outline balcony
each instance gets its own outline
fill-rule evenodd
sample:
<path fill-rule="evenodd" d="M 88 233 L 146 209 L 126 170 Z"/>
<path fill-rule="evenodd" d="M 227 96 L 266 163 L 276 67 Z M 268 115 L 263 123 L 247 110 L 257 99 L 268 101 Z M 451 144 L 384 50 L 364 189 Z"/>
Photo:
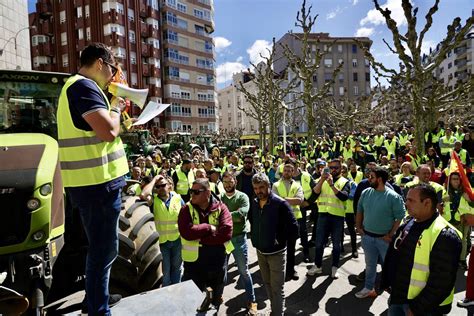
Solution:
<path fill-rule="evenodd" d="M 157 58 L 161 57 L 160 56 L 160 52 L 159 49 L 155 48 L 154 47 L 150 45 L 150 57 Z"/>
<path fill-rule="evenodd" d="M 150 53 L 151 49 L 150 50 L 151 45 L 144 43 L 142 43 L 141 46 L 141 55 L 144 57 L 150 57 Z"/>
<path fill-rule="evenodd" d="M 149 30 L 148 26 L 145 22 L 141 21 L 140 22 L 140 32 L 141 36 L 147 38 L 145 37 L 149 37 Z"/>
<path fill-rule="evenodd" d="M 149 37 L 155 38 L 158 39 L 159 37 L 158 33 L 158 29 L 156 28 L 152 25 L 148 25 L 148 31 Z"/>
<path fill-rule="evenodd" d="M 146 0 L 140 0 L 139 7 L 139 13 L 140 17 L 145 17 L 143 18 L 147 17 L 147 11 L 148 5 L 144 1 Z"/>
<path fill-rule="evenodd" d="M 40 25 L 41 32 L 42 34 L 51 35 L 53 34 L 53 28 L 52 23 L 48 20 L 44 20 Z"/>
<path fill-rule="evenodd" d="M 110 46 L 125 47 L 125 39 L 124 37 L 117 34 L 117 33 L 114 32 L 110 34 L 105 36 L 104 35 L 104 40 L 105 44 Z"/>
<path fill-rule="evenodd" d="M 148 17 L 153 17 L 151 18 L 159 19 L 159 12 L 155 9 L 150 6 L 148 6 Z"/>
<path fill-rule="evenodd" d="M 148 96 L 153 97 L 158 97 L 160 96 L 159 87 L 155 86 L 154 84 L 150 84 L 148 88 L 149 88 L 149 92 Z"/>
<path fill-rule="evenodd" d="M 156 67 L 155 65 L 151 65 L 150 68 L 150 76 L 154 77 L 158 77 L 160 74 L 160 68 Z"/>
<path fill-rule="evenodd" d="M 43 18 L 49 18 L 52 14 L 52 8 L 51 1 L 49 0 L 38 0 L 38 1 L 36 4 L 36 12 Z"/>
<path fill-rule="evenodd" d="M 53 56 L 54 54 L 53 47 L 52 49 L 52 44 L 49 42 L 45 43 L 39 43 L 36 47 L 36 51 L 39 57 L 40 56 Z"/>
<path fill-rule="evenodd" d="M 103 13 L 103 16 L 104 24 L 113 23 L 123 25 L 124 23 L 124 15 L 119 13 L 114 9 L 112 9 L 108 12 Z"/>
<path fill-rule="evenodd" d="M 148 64 L 142 64 L 142 75 L 146 77 L 149 77 L 150 75 L 150 65 Z"/>

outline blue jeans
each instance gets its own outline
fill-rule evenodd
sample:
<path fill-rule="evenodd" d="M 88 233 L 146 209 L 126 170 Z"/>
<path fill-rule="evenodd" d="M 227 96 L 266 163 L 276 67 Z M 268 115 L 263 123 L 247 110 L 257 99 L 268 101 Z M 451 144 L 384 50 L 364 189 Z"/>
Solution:
<path fill-rule="evenodd" d="M 374 289 L 374 287 L 376 276 L 376 272 L 377 264 L 379 260 L 382 266 L 389 246 L 390 245 L 386 241 L 379 237 L 372 237 L 365 234 L 362 237 L 362 247 L 364 251 L 366 267 L 365 288 L 370 290 Z"/>
<path fill-rule="evenodd" d="M 332 253 L 332 266 L 337 267 L 339 266 L 339 260 L 341 249 L 341 239 L 344 226 L 344 217 L 332 215 L 327 213 L 319 213 L 317 224 L 315 246 L 315 264 L 317 267 L 321 267 L 325 244 L 327 243 L 329 235 L 331 236 L 332 244 L 333 248 Z"/>
<path fill-rule="evenodd" d="M 163 281 L 162 285 L 165 286 L 178 283 L 181 281 L 182 266 L 181 247 L 181 239 L 179 238 L 174 241 L 168 241 L 159 245 L 163 256 L 162 267 L 163 277 Z"/>
<path fill-rule="evenodd" d="M 250 273 L 248 267 L 248 248 L 246 238 L 246 234 L 242 234 L 232 238 L 232 243 L 234 247 L 232 254 L 237 265 L 240 276 L 244 284 L 248 302 L 255 302 L 255 295 L 253 285 L 253 281 Z"/>
<path fill-rule="evenodd" d="M 113 262 L 118 254 L 118 223 L 121 207 L 121 187 L 110 191 L 85 188 L 67 188 L 66 191 L 74 207 L 78 209 L 88 241 L 88 251 L 86 261 L 86 298 L 89 315 L 110 315 L 110 310 L 108 305 L 109 293 L 109 284 L 110 270 Z"/>

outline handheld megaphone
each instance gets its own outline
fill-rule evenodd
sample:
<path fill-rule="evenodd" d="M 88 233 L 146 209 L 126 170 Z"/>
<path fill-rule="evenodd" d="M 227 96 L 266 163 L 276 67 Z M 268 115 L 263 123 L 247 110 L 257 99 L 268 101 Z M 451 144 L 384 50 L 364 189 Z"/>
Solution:
<path fill-rule="evenodd" d="M 117 97 L 123 97 L 127 98 L 135 103 L 141 110 L 144 107 L 148 93 L 148 89 L 137 89 L 131 88 L 123 84 L 112 82 L 109 86 L 108 91 L 113 95 Z"/>

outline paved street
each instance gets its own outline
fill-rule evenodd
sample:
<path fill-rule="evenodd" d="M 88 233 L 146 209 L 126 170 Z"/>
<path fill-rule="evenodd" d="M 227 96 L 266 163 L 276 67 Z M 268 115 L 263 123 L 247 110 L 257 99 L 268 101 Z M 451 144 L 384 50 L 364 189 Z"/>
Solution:
<path fill-rule="evenodd" d="M 326 248 L 323 267 L 324 274 L 316 277 L 306 277 L 306 272 L 310 265 L 302 262 L 302 253 L 298 252 L 297 260 L 299 264 L 296 268 L 301 278 L 297 281 L 290 281 L 285 284 L 287 315 L 386 315 L 388 295 L 385 291 L 375 299 L 358 299 L 353 295 L 363 287 L 363 282 L 357 282 L 356 277 L 364 268 L 364 256 L 360 247 L 359 259 L 352 259 L 350 253 L 347 252 L 341 260 L 340 277 L 336 280 L 332 280 L 330 276 L 331 263 L 330 248 Z M 224 291 L 224 304 L 219 311 L 218 315 L 245 315 L 246 296 L 243 287 L 237 284 L 239 275 L 236 266 L 231 258 L 229 269 L 229 279 Z M 255 248 L 250 247 L 249 260 L 258 303 L 259 314 L 269 309 L 269 300 L 266 300 L 266 295 L 258 268 L 257 258 Z M 457 281 L 454 301 L 464 298 L 465 286 L 465 280 L 464 271 L 459 271 Z M 466 309 L 459 308 L 454 303 L 450 315 L 468 315 Z M 346 235 L 345 244 L 346 251 L 350 250 L 350 239 Z M 311 248 L 311 256 L 314 257 L 314 248 Z"/>

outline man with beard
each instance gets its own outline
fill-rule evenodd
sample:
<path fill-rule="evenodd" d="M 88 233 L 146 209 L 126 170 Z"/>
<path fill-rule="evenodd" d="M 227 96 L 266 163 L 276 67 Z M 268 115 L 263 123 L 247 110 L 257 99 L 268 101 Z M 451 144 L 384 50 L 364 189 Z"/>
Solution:
<path fill-rule="evenodd" d="M 249 229 L 247 222 L 247 216 L 249 209 L 249 199 L 246 194 L 240 191 L 236 190 L 236 186 L 237 182 L 233 173 L 225 172 L 223 176 L 223 183 L 225 192 L 221 194 L 221 200 L 228 208 L 232 216 L 233 226 L 232 242 L 234 249 L 232 252 L 233 256 L 238 268 L 239 273 L 243 282 L 247 297 L 247 308 L 250 315 L 257 315 L 257 307 L 253 285 L 253 281 L 248 266 L 248 248 L 246 240 Z"/>
<path fill-rule="evenodd" d="M 227 207 L 217 196 L 213 195 L 210 189 L 209 180 L 200 178 L 194 181 L 192 186 L 189 190 L 192 199 L 181 208 L 178 218 L 178 226 L 181 237 L 182 249 L 182 259 L 184 262 L 184 269 L 183 280 L 193 280 L 200 290 L 204 291 L 209 287 L 213 290 L 212 303 L 217 309 L 223 301 L 222 297 L 224 284 L 224 280 L 227 263 L 227 257 L 233 249 L 232 245 L 230 241 L 232 234 L 232 221 L 230 213 Z M 198 311 L 205 312 L 209 306 L 209 300 L 205 300 Z"/>
<path fill-rule="evenodd" d="M 366 266 L 365 287 L 354 295 L 358 298 L 374 297 L 378 295 L 374 289 L 378 259 L 383 264 L 390 242 L 405 215 L 405 208 L 402 197 L 393 190 L 385 186 L 388 179 L 388 172 L 384 169 L 380 167 L 376 167 L 370 173 L 368 177 L 370 188 L 364 190 L 358 202 L 356 220 L 356 227 L 358 232 L 362 237 L 362 247 L 364 250 Z"/>
<path fill-rule="evenodd" d="M 256 173 L 252 179 L 252 184 L 256 195 L 256 199 L 252 200 L 248 216 L 251 227 L 251 238 L 253 246 L 257 249 L 257 254 L 258 262 L 264 285 L 269 299 L 270 299 L 272 315 L 283 315 L 285 302 L 284 291 L 286 256 L 286 249 L 288 240 L 295 239 L 298 232 L 298 225 L 290 205 L 284 200 L 272 193 L 270 189 L 270 182 L 267 176 L 263 173 Z"/>
<path fill-rule="evenodd" d="M 252 155 L 246 154 L 243 159 L 244 166 L 242 170 L 236 174 L 237 185 L 236 189 L 246 194 L 250 201 L 254 198 L 254 191 L 252 185 L 252 179 L 253 175 L 257 173 L 254 167 L 254 161 Z"/>

